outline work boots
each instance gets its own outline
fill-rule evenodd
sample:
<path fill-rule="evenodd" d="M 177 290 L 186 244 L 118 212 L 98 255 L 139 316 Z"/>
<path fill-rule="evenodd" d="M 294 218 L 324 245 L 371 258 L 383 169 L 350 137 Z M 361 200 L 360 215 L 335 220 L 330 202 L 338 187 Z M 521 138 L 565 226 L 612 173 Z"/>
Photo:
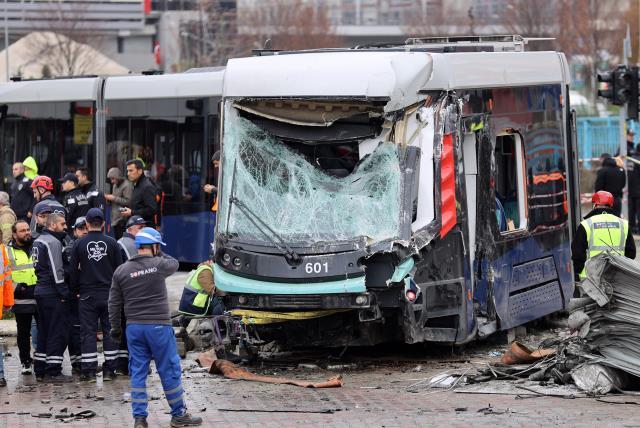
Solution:
<path fill-rule="evenodd" d="M 172 416 L 171 421 L 171 427 L 175 428 L 179 427 L 198 426 L 202 424 L 202 418 L 198 417 L 194 417 L 187 413 L 183 414 L 185 415 L 179 416 Z"/>
<path fill-rule="evenodd" d="M 148 424 L 145 417 L 136 417 L 134 421 L 134 428 L 148 428 Z"/>

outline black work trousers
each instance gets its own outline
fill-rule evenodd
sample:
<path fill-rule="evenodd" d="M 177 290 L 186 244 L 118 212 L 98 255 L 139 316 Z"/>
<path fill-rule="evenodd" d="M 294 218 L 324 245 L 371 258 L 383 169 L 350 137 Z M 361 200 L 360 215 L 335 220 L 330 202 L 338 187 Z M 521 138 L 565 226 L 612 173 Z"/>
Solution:
<path fill-rule="evenodd" d="M 37 323 L 37 313 L 14 313 L 17 326 L 17 343 L 19 351 L 19 356 L 21 364 L 25 364 L 29 365 L 33 362 L 31 356 L 31 332 L 32 320 L 35 319 Z"/>
<path fill-rule="evenodd" d="M 96 372 L 98 360 L 97 347 L 97 339 L 96 339 L 98 323 L 100 323 L 103 335 L 103 347 L 105 362 L 103 366 L 103 371 L 107 370 L 114 371 L 118 351 L 116 346 L 113 343 L 110 336 L 110 325 L 108 313 L 108 304 L 109 288 L 104 287 L 101 289 L 96 288 L 80 291 L 79 308 L 79 317 L 81 333 L 81 364 L 83 373 L 92 375 Z"/>
<path fill-rule="evenodd" d="M 69 305 L 70 309 L 69 320 L 70 327 L 68 345 L 69 357 L 73 368 L 79 369 L 81 364 L 81 333 L 79 317 L 79 304 L 77 298 L 73 297 L 70 301 Z"/>
<path fill-rule="evenodd" d="M 61 373 L 64 351 L 67 346 L 69 331 L 69 305 L 67 301 L 63 301 L 58 297 L 36 297 L 38 312 L 38 339 L 36 352 L 34 354 L 34 371 L 36 376 L 40 377 L 45 375 L 56 376 Z"/>
<path fill-rule="evenodd" d="M 629 226 L 632 232 L 637 232 L 640 227 L 640 197 L 630 197 L 629 202 Z"/>
<path fill-rule="evenodd" d="M 117 352 L 116 366 L 121 372 L 125 373 L 129 373 L 129 356 L 127 344 L 126 329 L 126 319 L 123 310 L 121 314 L 122 335 L 121 340 L 117 347 L 118 351 Z"/>

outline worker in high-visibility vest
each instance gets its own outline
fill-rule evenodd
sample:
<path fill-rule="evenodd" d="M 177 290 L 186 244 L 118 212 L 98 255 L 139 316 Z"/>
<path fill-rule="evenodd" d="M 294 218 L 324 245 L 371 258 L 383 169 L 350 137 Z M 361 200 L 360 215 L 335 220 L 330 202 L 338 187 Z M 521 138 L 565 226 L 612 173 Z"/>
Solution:
<path fill-rule="evenodd" d="M 193 317 L 201 317 L 221 314 L 224 310 L 220 299 L 216 297 L 217 291 L 215 287 L 213 272 L 213 261 L 209 260 L 200 264 L 195 271 L 191 272 L 187 279 L 180 302 L 178 311 L 183 314 Z"/>
<path fill-rule="evenodd" d="M 14 313 L 17 327 L 17 340 L 20 361 L 22 365 L 21 374 L 26 375 L 32 374 L 31 337 L 32 321 L 37 318 L 37 307 L 34 292 L 37 279 L 31 256 L 32 242 L 31 230 L 28 222 L 24 220 L 18 220 L 12 227 L 12 239 L 7 248 L 8 259 L 13 272 L 12 277 L 14 285 L 14 305 L 12 311 Z"/>
<path fill-rule="evenodd" d="M 614 196 L 608 191 L 598 191 L 592 196 L 593 208 L 584 218 L 577 229 L 572 244 L 572 257 L 575 275 L 581 280 L 586 277 L 585 264 L 588 259 L 606 251 L 614 252 L 632 259 L 636 257 L 636 249 L 633 236 L 629 231 L 628 222 L 613 214 Z"/>

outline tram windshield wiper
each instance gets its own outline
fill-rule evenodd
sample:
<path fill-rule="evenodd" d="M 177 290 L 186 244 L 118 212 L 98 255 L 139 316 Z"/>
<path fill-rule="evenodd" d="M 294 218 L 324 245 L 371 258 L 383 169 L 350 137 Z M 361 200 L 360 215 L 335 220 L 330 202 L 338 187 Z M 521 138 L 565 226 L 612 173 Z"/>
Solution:
<path fill-rule="evenodd" d="M 229 199 L 229 210 L 234 203 L 242 213 L 243 212 L 249 221 L 277 248 L 283 253 L 288 263 L 296 265 L 300 263 L 301 259 L 299 255 L 290 247 L 288 245 L 284 239 L 241 201 L 236 197 L 232 195 Z"/>

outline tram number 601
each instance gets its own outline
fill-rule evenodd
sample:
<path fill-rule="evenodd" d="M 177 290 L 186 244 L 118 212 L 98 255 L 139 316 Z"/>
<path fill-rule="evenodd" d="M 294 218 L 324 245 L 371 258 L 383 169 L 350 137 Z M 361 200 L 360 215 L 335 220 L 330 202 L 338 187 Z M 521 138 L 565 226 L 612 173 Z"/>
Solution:
<path fill-rule="evenodd" d="M 321 262 L 318 262 L 314 263 L 307 263 L 305 266 L 305 272 L 308 274 L 313 274 L 328 273 L 328 262 L 320 263 Z"/>

